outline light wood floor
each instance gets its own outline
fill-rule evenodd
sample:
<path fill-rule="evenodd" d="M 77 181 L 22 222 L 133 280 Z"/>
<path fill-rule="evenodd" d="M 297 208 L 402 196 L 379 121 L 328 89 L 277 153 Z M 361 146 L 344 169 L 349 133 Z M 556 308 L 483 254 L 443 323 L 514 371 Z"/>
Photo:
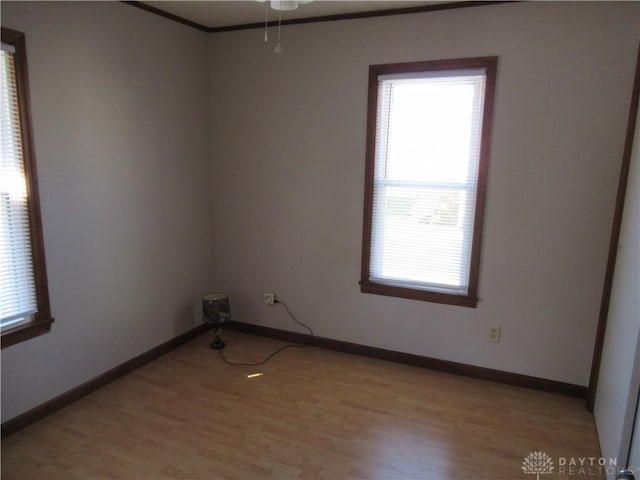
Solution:
<path fill-rule="evenodd" d="M 537 479 L 521 470 L 523 457 L 534 451 L 543 451 L 552 457 L 600 457 L 593 418 L 586 410 L 582 400 L 314 348 L 288 348 L 262 367 L 231 367 L 222 362 L 217 352 L 209 349 L 210 334 L 206 334 L 62 410 L 2 441 L 2 478 L 54 479 L 97 478 L 147 479 L 181 478 L 286 479 L 290 478 L 325 479 Z M 226 331 L 226 357 L 238 361 L 255 361 L 263 358 L 283 342 Z M 540 480 L 602 478 L 597 472 L 558 474 L 557 459 L 554 474 L 540 475 Z M 261 372 L 265 375 L 248 380 L 247 373 Z"/>

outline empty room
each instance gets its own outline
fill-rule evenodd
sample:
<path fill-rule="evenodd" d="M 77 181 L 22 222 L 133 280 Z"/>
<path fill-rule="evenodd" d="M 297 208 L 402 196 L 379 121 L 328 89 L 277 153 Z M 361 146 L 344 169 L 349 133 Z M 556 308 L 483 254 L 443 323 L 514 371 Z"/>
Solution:
<path fill-rule="evenodd" d="M 1 475 L 3 479 L 536 479 L 640 479 L 640 197 L 638 97 L 640 92 L 640 2 L 251 1 L 39 2 L 2 0 L 2 161 L 0 168 Z"/>

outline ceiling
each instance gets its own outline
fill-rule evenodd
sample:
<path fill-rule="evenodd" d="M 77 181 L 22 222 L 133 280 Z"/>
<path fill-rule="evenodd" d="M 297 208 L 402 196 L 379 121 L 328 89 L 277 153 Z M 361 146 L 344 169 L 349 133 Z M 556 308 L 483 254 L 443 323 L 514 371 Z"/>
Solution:
<path fill-rule="evenodd" d="M 211 1 L 154 1 L 134 2 L 170 14 L 211 29 L 238 26 L 257 23 L 265 23 L 265 4 L 258 0 L 231 0 L 222 1 L 215 0 Z M 387 1 L 373 1 L 367 0 L 349 1 L 327 0 L 316 0 L 309 3 L 301 4 L 297 10 L 282 12 L 282 20 L 297 20 L 306 18 L 349 14 L 367 12 L 379 12 L 383 10 L 408 8 L 413 7 L 425 7 L 446 2 L 438 1 L 405 0 Z M 268 8 L 268 21 L 278 20 L 278 12 Z"/>

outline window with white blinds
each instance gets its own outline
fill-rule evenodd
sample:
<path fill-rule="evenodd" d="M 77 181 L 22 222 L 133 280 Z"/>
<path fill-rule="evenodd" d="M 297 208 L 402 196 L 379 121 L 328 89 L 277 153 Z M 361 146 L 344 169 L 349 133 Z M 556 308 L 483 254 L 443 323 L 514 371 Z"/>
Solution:
<path fill-rule="evenodd" d="M 37 309 L 37 304 L 32 256 L 28 206 L 27 188 L 24 165 L 15 65 L 15 50 L 13 46 L 2 43 L 1 60 L 2 69 L 0 98 L 1 104 L 1 147 L 2 155 L 0 161 L 0 326 L 4 328 L 10 325 L 31 320 Z"/>
<path fill-rule="evenodd" d="M 489 58 L 374 66 L 370 70 L 370 101 L 375 97 L 375 106 L 370 103 L 369 122 L 375 121 L 375 127 L 369 124 L 369 140 L 367 156 L 367 175 L 362 289 L 367 293 L 376 293 L 475 306 L 481 221 L 484 186 L 480 184 L 486 177 L 486 155 L 488 147 L 487 83 L 494 84 L 495 58 Z"/>
<path fill-rule="evenodd" d="M 27 68 L 24 34 L 2 27 L 0 97 L 0 128 L 1 147 L 0 170 L 0 328 L 3 348 L 48 331 L 53 320 L 50 315 L 39 208 L 29 109 Z"/>

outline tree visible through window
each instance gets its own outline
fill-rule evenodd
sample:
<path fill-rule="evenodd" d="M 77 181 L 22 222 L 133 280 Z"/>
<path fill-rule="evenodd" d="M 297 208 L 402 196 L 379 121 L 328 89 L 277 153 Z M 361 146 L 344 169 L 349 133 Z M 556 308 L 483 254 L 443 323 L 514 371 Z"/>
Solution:
<path fill-rule="evenodd" d="M 476 58 L 370 66 L 364 223 L 361 289 L 365 292 L 476 307 L 477 290 L 491 120 L 497 57 Z"/>
<path fill-rule="evenodd" d="M 7 346 L 48 331 L 53 320 L 50 315 L 37 185 L 37 179 L 31 132 L 27 69 L 24 34 L 2 27 L 1 74 L 0 98 L 1 110 L 1 140 L 2 155 L 0 161 L 0 324 L 3 348 Z"/>

